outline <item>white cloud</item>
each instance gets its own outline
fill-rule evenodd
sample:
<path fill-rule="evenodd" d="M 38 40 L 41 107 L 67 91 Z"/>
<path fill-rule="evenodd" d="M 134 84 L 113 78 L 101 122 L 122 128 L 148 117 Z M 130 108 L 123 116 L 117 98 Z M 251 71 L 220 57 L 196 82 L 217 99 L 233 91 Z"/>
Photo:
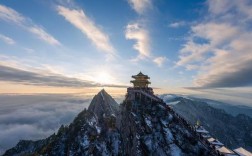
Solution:
<path fill-rule="evenodd" d="M 143 14 L 146 10 L 146 9 L 151 8 L 152 2 L 151 4 L 151 0 L 128 0 L 132 8 L 139 14 Z"/>
<path fill-rule="evenodd" d="M 207 1 L 209 5 L 208 4 L 209 8 L 209 12 L 213 13 L 214 14 L 226 13 L 232 6 L 234 4 L 229 2 L 231 1 L 229 0 L 211 0 L 213 1 L 209 0 L 211 1 Z"/>
<path fill-rule="evenodd" d="M 212 15 L 212 16 L 224 19 L 228 19 L 232 20 L 232 18 L 236 17 L 240 17 L 243 18 L 238 20 L 242 21 L 252 20 L 252 11 L 251 9 L 252 5 L 250 0 L 239 0 L 241 1 L 233 0 L 208 0 L 207 3 L 208 3 L 209 11 Z"/>
<path fill-rule="evenodd" d="M 157 64 L 159 67 L 162 67 L 163 63 L 168 59 L 165 57 L 157 57 L 155 58 L 154 58 L 153 62 Z"/>
<path fill-rule="evenodd" d="M 191 63 L 196 63 L 203 60 L 204 59 L 204 55 L 207 51 L 208 52 L 210 46 L 207 44 L 198 44 L 190 40 L 190 41 L 187 42 L 180 51 L 179 60 L 176 64 L 180 66 L 185 66 Z"/>
<path fill-rule="evenodd" d="M 228 41 L 240 33 L 238 28 L 228 23 L 224 23 L 220 22 L 221 23 L 215 22 L 209 22 L 205 23 L 202 23 L 192 27 L 193 37 L 199 37 L 209 41 L 211 46 L 217 46 L 223 43 L 224 42 Z"/>
<path fill-rule="evenodd" d="M 114 55 L 115 54 L 115 50 L 113 46 L 111 44 L 108 35 L 101 30 L 89 17 L 87 17 L 83 10 L 71 9 L 62 6 L 58 6 L 57 8 L 58 14 L 60 14 L 62 16 L 69 22 L 81 31 L 86 37 L 92 41 L 97 48 L 105 52 L 110 55 Z"/>
<path fill-rule="evenodd" d="M 135 40 L 136 42 L 133 46 L 134 49 L 138 51 L 139 54 L 137 58 L 133 59 L 133 61 L 137 61 L 142 59 L 146 59 L 151 60 L 159 67 L 162 67 L 163 63 L 168 59 L 165 57 L 154 57 L 151 53 L 151 49 L 149 32 L 144 23 L 139 23 L 140 19 L 138 22 L 131 23 L 126 26 L 125 34 L 125 38 L 129 40 Z M 134 10 L 140 15 L 146 14 L 147 9 L 151 9 L 153 7 L 152 4 L 152 0 L 128 0 L 129 3 Z"/>
<path fill-rule="evenodd" d="M 205 21 L 201 22 L 191 27 L 191 35 L 189 40 L 188 40 L 180 51 L 179 59 L 176 64 L 185 67 L 189 70 L 198 70 L 198 75 L 196 76 L 194 81 L 196 86 L 209 88 L 214 87 L 231 87 L 252 86 L 252 53 L 251 51 L 252 47 L 251 43 L 252 37 L 252 33 L 250 25 L 251 21 L 251 14 L 249 13 L 252 8 L 252 3 L 246 0 L 239 1 L 227 0 L 229 1 L 221 0 L 208 0 L 209 13 L 205 19 Z"/>
<path fill-rule="evenodd" d="M 133 47 L 133 48 L 139 52 L 138 59 L 144 59 L 150 57 L 150 41 L 148 31 L 141 27 L 139 23 L 134 23 L 132 24 L 128 24 L 126 28 L 125 35 L 126 39 L 135 40 L 136 42 Z"/>
<path fill-rule="evenodd" d="M 211 87 L 230 87 L 251 86 L 252 84 L 252 57 L 252 53 L 250 50 L 252 46 L 249 41 L 252 39 L 252 34 L 251 32 L 247 34 L 241 33 L 244 34 L 240 36 L 228 43 L 228 49 L 221 48 L 223 49 L 214 49 L 213 56 L 206 59 L 207 64 L 202 71 L 195 80 L 195 84 L 198 86 Z"/>
<path fill-rule="evenodd" d="M 180 51 L 180 57 L 179 55 L 180 60 L 177 63 L 177 65 L 187 66 L 185 67 L 190 70 L 193 69 L 197 69 L 195 65 L 191 65 L 191 63 L 197 63 L 202 61 L 206 59 L 207 55 L 213 51 L 216 48 L 226 42 L 228 42 L 238 35 L 238 33 L 240 33 L 238 28 L 226 23 L 207 22 L 205 23 L 201 23 L 197 25 L 191 27 L 192 35 L 191 37 L 186 43 Z M 204 43 L 193 41 L 196 39 L 202 39 L 207 41 L 209 43 Z M 195 66 L 192 68 L 190 67 Z"/>
<path fill-rule="evenodd" d="M 154 57 L 151 53 L 150 37 L 149 34 L 148 30 L 143 27 L 139 22 L 135 22 L 135 23 L 128 24 L 125 31 L 125 35 L 126 39 L 131 40 L 135 40 L 135 45 L 134 43 L 133 48 L 140 54 L 132 61 L 147 60 L 152 60 L 158 67 L 162 67 L 163 63 L 168 59 L 165 57 Z"/>
<path fill-rule="evenodd" d="M 41 27 L 33 23 L 32 20 L 22 15 L 16 11 L 11 8 L 7 7 L 3 5 L 0 5 L 0 19 L 1 19 L 7 22 L 13 23 L 23 28 L 37 36 L 40 39 L 48 43 L 48 44 L 55 45 L 60 45 L 60 42 L 56 40 L 53 36 L 48 33 Z"/>
<path fill-rule="evenodd" d="M 38 94 L 36 95 L 0 95 L 0 99 L 1 103 L 0 108 L 0 147 L 0 156 L 6 150 L 16 145 L 19 140 L 34 140 L 43 139 L 51 135 L 58 130 L 61 124 L 69 124 L 80 111 L 88 107 L 90 99 L 86 95 L 79 97 L 69 94 L 67 96 L 63 94 L 50 94 L 52 95 L 44 94 Z"/>
<path fill-rule="evenodd" d="M 29 31 L 36 35 L 41 39 L 53 45 L 60 45 L 60 43 L 52 36 L 46 32 L 41 28 L 37 26 L 33 26 L 35 27 L 31 27 L 30 26 Z"/>
<path fill-rule="evenodd" d="M 31 53 L 35 52 L 35 50 L 31 48 L 27 48 L 25 47 L 23 48 L 26 52 Z"/>
<path fill-rule="evenodd" d="M 7 44 L 11 45 L 15 44 L 15 41 L 11 38 L 2 34 L 0 34 L 0 40 L 1 40 Z"/>
<path fill-rule="evenodd" d="M 150 41 L 151 39 L 149 35 L 149 30 L 146 28 L 145 23 L 140 23 L 148 16 L 141 16 L 142 19 L 137 21 L 138 22 L 129 23 L 126 27 L 125 34 L 125 38 L 129 40 L 134 40 L 136 41 L 134 45 L 133 46 L 134 49 L 138 51 L 139 54 L 138 57 L 133 59 L 133 61 L 138 61 L 144 59 L 152 60 L 157 66 L 161 67 L 165 61 L 167 59 L 164 57 L 158 57 L 154 58 L 154 57 L 151 53 L 151 48 Z M 146 13 L 147 9 L 151 9 L 153 7 L 152 4 L 152 0 L 128 0 L 129 3 L 134 10 L 140 15 L 146 15 Z"/>
<path fill-rule="evenodd" d="M 14 10 L 10 8 L 3 5 L 0 5 L 0 17 L 3 21 L 4 20 L 8 22 L 11 22 L 21 25 L 26 21 L 25 17 L 20 14 Z"/>
<path fill-rule="evenodd" d="M 184 26 L 186 23 L 184 21 L 180 21 L 178 22 L 174 22 L 169 24 L 169 27 L 174 28 L 176 28 Z"/>

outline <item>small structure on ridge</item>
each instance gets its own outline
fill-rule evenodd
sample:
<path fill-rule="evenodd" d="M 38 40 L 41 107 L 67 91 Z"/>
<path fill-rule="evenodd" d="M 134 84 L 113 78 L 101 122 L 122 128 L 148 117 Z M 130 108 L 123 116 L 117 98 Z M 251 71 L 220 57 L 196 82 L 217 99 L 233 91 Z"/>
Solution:
<path fill-rule="evenodd" d="M 147 76 L 149 75 L 145 75 L 141 72 L 140 71 L 137 75 L 133 75 L 132 78 L 136 79 L 134 80 L 129 81 L 132 83 L 133 83 L 134 87 L 148 87 L 149 83 L 150 84 L 152 83 L 147 79 L 149 79 L 151 78 Z"/>
<path fill-rule="evenodd" d="M 132 84 L 133 82 L 133 87 L 131 87 L 127 88 L 127 100 L 133 101 L 136 100 L 143 100 L 150 101 L 151 104 L 153 101 L 158 102 L 163 102 L 162 99 L 161 99 L 154 95 L 153 89 L 147 85 L 151 84 L 150 80 L 149 82 L 150 77 L 147 75 L 145 75 L 141 72 L 140 71 L 137 75 L 133 75 L 132 78 L 135 79 L 130 81 Z"/>

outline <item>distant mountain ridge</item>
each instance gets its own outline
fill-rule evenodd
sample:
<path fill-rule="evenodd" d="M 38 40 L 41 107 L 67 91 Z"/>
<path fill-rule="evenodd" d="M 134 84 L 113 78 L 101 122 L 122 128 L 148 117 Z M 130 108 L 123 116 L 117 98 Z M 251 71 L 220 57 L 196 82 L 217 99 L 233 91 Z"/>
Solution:
<path fill-rule="evenodd" d="M 164 100 L 173 107 L 175 111 L 181 115 L 193 124 L 199 120 L 202 125 L 208 130 L 217 138 L 222 142 L 229 147 L 233 149 L 242 146 L 249 150 L 252 150 L 252 118 L 248 116 L 243 114 L 239 114 L 235 116 L 229 114 L 222 109 L 214 108 L 215 107 L 205 102 L 214 100 L 203 100 L 197 99 L 190 97 L 182 97 L 175 95 L 163 95 Z"/>
<path fill-rule="evenodd" d="M 210 155 L 209 151 L 196 139 L 193 134 L 182 125 L 178 123 L 175 117 L 166 110 L 165 105 L 159 102 L 152 101 L 147 98 L 136 98 L 136 100 L 129 100 L 129 94 L 122 104 L 118 105 L 112 97 L 104 90 L 102 90 L 94 97 L 88 109 L 82 110 L 69 126 L 61 126 L 57 133 L 52 135 L 48 138 L 36 141 L 22 140 L 14 147 L 8 150 L 4 154 L 4 156 L 21 155 L 43 155 L 47 156 L 60 155 L 184 155 L 195 156 Z"/>
<path fill-rule="evenodd" d="M 244 114 L 250 116 L 252 119 L 252 107 L 247 106 L 243 105 L 239 105 L 229 104 L 225 102 L 222 102 L 215 100 L 203 98 L 200 98 L 192 96 L 186 96 L 174 94 L 163 94 L 159 96 L 165 101 L 168 102 L 172 101 L 174 98 L 178 97 L 182 97 L 188 99 L 190 99 L 196 101 L 205 102 L 209 105 L 215 108 L 224 110 L 228 113 L 234 116 L 238 115 L 239 114 Z"/>
<path fill-rule="evenodd" d="M 192 99 L 201 101 L 205 102 L 211 106 L 215 108 L 222 109 L 226 111 L 228 113 L 234 116 L 241 114 L 243 114 L 251 117 L 252 119 L 252 107 L 241 105 L 235 105 L 227 104 L 227 103 L 214 100 L 207 99 L 193 98 Z"/>

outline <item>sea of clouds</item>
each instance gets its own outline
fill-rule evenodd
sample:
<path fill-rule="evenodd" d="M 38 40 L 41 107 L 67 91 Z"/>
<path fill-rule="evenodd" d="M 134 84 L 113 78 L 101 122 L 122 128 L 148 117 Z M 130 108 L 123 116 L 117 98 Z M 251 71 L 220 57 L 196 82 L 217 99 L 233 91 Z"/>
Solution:
<path fill-rule="evenodd" d="M 36 140 L 48 137 L 49 136 L 57 131 L 61 124 L 69 124 L 79 112 L 88 107 L 91 100 L 91 97 L 68 95 L 58 95 L 41 94 L 37 95 L 0 95 L 0 155 L 8 149 L 16 145 L 20 139 L 31 140 Z"/>

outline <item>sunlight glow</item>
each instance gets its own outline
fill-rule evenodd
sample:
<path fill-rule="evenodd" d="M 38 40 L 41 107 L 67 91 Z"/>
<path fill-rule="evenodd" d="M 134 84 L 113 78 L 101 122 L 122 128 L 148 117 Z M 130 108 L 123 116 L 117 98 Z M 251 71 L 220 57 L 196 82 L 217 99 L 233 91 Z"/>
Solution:
<path fill-rule="evenodd" d="M 99 71 L 94 79 L 97 83 L 104 84 L 113 84 L 114 80 L 113 82 L 113 77 L 111 75 L 104 71 L 101 71 L 100 73 Z"/>

